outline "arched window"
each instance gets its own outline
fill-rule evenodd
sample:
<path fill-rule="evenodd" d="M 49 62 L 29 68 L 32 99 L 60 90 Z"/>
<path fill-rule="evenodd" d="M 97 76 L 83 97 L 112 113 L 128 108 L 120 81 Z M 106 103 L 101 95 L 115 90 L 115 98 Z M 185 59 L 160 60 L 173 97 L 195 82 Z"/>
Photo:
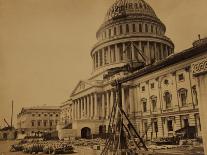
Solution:
<path fill-rule="evenodd" d="M 132 25 L 133 29 L 132 27 L 134 33 L 135 31 L 136 33 L 136 25 L 134 24 Z"/>
<path fill-rule="evenodd" d="M 142 32 L 142 24 L 139 24 L 139 32 Z"/>
<path fill-rule="evenodd" d="M 167 109 L 171 108 L 172 104 L 171 106 L 171 100 L 172 96 L 168 91 L 164 93 L 164 100 L 166 105 L 166 109 Z"/>
<path fill-rule="evenodd" d="M 120 34 L 122 34 L 123 33 L 122 26 L 121 24 L 120 26 Z"/>
<path fill-rule="evenodd" d="M 184 106 L 187 104 L 187 89 L 183 88 L 182 88 L 178 90 L 178 92 L 180 100 L 181 105 Z"/>
<path fill-rule="evenodd" d="M 130 25 L 126 24 L 126 33 L 129 33 L 129 26 Z"/>
<path fill-rule="evenodd" d="M 148 32 L 148 26 L 149 25 L 145 24 L 145 32 Z"/>
<path fill-rule="evenodd" d="M 147 112 L 147 100 L 148 99 L 144 98 L 142 99 L 141 99 L 143 110 L 143 112 Z"/>
<path fill-rule="evenodd" d="M 116 35 L 116 27 L 114 27 L 114 35 Z"/>
<path fill-rule="evenodd" d="M 150 97 L 151 101 L 151 103 L 152 107 L 151 105 L 152 109 L 152 112 L 156 112 L 157 110 L 157 97 L 156 96 L 152 96 Z"/>

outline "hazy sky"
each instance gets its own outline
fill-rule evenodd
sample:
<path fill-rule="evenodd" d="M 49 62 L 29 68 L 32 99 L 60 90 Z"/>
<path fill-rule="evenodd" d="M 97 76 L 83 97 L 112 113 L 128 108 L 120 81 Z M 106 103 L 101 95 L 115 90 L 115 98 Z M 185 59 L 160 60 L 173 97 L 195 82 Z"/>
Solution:
<path fill-rule="evenodd" d="M 91 66 L 90 50 L 96 41 L 95 34 L 97 30 L 103 21 L 106 11 L 113 2 L 113 0 L 0 0 L 0 125 L 3 125 L 3 117 L 10 121 L 11 109 L 11 101 L 13 98 L 15 105 L 15 119 L 17 113 L 20 112 L 21 107 L 47 104 L 48 105 L 58 105 L 62 102 L 68 99 L 71 92 L 79 80 L 84 79 L 90 76 L 92 65 Z M 175 51 L 178 52 L 190 47 L 193 41 L 197 39 L 197 35 L 207 36 L 207 8 L 207 0 L 146 0 L 154 9 L 157 15 L 167 27 L 167 36 L 170 37 L 175 44 Z"/>

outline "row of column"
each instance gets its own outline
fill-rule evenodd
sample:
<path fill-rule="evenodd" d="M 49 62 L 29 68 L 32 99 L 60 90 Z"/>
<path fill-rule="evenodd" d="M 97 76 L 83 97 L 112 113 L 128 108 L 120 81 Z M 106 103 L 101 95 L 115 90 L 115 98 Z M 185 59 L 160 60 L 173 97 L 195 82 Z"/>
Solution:
<path fill-rule="evenodd" d="M 106 29 L 105 31 L 101 31 L 101 32 L 98 36 L 98 40 L 100 41 L 113 36 L 117 36 L 128 33 L 137 33 L 135 32 L 142 33 L 150 33 L 160 35 L 164 35 L 164 33 L 165 33 L 163 29 L 158 25 L 143 23 L 133 23 L 131 24 L 125 24 L 113 27 L 114 28 Z"/>
<path fill-rule="evenodd" d="M 162 43 L 150 42 L 143 42 L 139 41 L 141 42 L 134 42 L 135 47 L 129 42 L 124 43 L 120 43 L 108 46 L 101 49 L 95 52 L 92 57 L 93 57 L 93 69 L 94 69 L 110 64 L 118 62 L 125 62 L 131 60 L 138 60 L 136 59 L 143 61 L 143 59 L 139 53 L 138 50 L 144 54 L 147 58 L 149 62 L 148 63 L 152 62 L 152 63 L 156 61 L 161 60 L 165 58 L 173 52 L 173 49 L 171 48 L 167 45 Z"/>
<path fill-rule="evenodd" d="M 73 102 L 72 109 L 73 115 L 73 119 L 77 120 L 87 118 L 95 118 L 99 117 L 97 115 L 97 102 L 98 98 L 97 93 L 93 93 L 75 100 Z"/>

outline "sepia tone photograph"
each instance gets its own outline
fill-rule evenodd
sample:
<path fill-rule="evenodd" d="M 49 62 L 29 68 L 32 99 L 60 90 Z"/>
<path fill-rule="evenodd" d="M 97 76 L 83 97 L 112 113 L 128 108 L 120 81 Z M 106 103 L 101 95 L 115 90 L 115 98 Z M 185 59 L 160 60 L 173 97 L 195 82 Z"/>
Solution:
<path fill-rule="evenodd" d="M 207 0 L 0 0 L 0 155 L 46 154 L 103 155 L 207 155 L 207 19 Z"/>

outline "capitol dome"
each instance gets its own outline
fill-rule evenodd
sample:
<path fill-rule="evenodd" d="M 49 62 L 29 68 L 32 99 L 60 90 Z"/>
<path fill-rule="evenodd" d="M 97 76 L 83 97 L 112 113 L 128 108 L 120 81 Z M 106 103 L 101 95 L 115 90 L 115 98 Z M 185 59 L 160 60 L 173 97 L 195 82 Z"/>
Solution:
<path fill-rule="evenodd" d="M 166 27 L 157 16 L 155 12 L 150 5 L 143 0 L 117 0 L 108 10 L 104 19 L 104 21 L 101 25 L 96 34 L 97 42 L 92 49 L 91 55 L 93 62 L 93 73 L 94 77 L 101 75 L 106 71 L 111 68 L 120 67 L 130 62 L 144 62 L 140 55 L 140 51 L 144 54 L 147 59 L 147 63 L 148 65 L 167 58 L 170 54 L 174 53 L 174 45 L 172 41 L 166 36 L 165 37 Z"/>
<path fill-rule="evenodd" d="M 158 18 L 157 17 L 154 11 L 145 1 L 141 0 L 121 0 L 117 1 L 109 8 L 105 17 L 105 21 L 107 21 L 117 17 L 120 16 L 135 15 L 133 14 L 140 15 L 150 16 L 156 18 Z"/>

